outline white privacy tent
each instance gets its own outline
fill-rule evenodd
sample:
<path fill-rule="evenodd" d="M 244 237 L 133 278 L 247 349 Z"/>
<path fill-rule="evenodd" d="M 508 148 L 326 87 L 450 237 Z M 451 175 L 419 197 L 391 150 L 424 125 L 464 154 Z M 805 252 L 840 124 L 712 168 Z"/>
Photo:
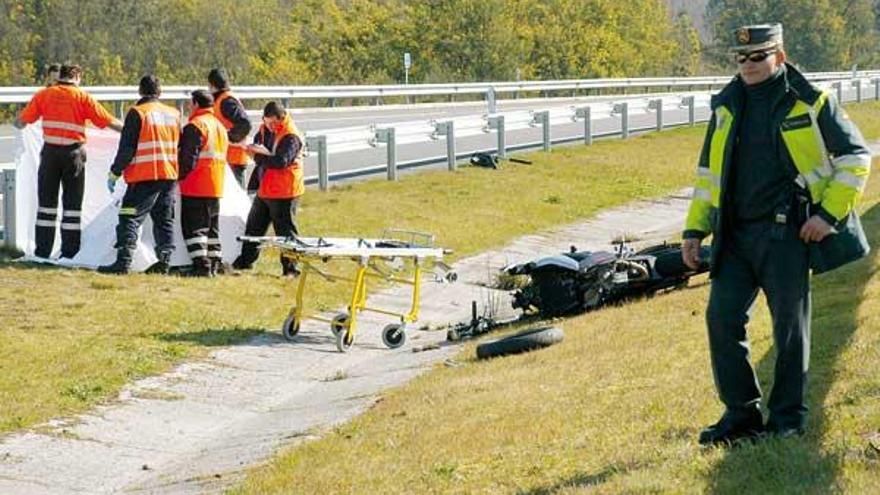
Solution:
<path fill-rule="evenodd" d="M 56 264 L 90 268 L 114 262 L 116 256 L 115 243 L 119 209 L 126 186 L 123 180 L 119 180 L 113 196 L 106 189 L 107 173 L 116 153 L 119 135 L 112 131 L 88 127 L 86 149 L 87 155 L 85 192 L 82 208 L 82 236 L 81 249 L 72 262 L 63 261 Z M 39 123 L 27 126 L 17 137 L 16 164 L 16 246 L 24 252 L 27 260 L 39 260 L 32 256 L 35 248 L 35 223 L 38 204 L 37 195 L 37 176 L 42 138 L 42 131 Z M 220 201 L 220 235 L 224 262 L 231 262 L 240 252 L 240 244 L 235 238 L 243 234 L 250 203 L 248 196 L 235 180 L 231 170 L 227 169 L 223 197 Z M 142 271 L 156 260 L 153 247 L 152 222 L 148 217 L 144 222 L 132 266 L 134 271 Z M 180 213 L 178 199 L 175 217 L 174 251 L 170 263 L 175 266 L 190 264 L 179 223 Z M 56 231 L 53 258 L 57 258 L 60 250 L 60 231 Z M 59 195 L 59 219 L 61 216 L 61 203 Z"/>

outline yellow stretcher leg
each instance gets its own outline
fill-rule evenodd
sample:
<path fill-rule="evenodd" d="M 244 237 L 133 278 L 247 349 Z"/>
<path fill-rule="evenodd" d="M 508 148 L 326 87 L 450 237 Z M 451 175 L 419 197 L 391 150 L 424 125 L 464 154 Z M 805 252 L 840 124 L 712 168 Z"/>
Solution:
<path fill-rule="evenodd" d="M 349 306 L 349 317 L 345 325 L 344 331 L 340 331 L 337 337 L 337 346 L 340 351 L 345 352 L 350 348 L 353 343 L 358 313 L 364 307 L 366 298 L 366 283 L 365 285 L 367 266 L 365 262 L 359 262 L 354 281 L 354 285 Z"/>
<path fill-rule="evenodd" d="M 405 317 L 405 322 L 412 323 L 418 320 L 419 313 L 420 293 L 421 271 L 421 267 L 418 259 L 414 259 L 414 273 L 412 297 L 411 307 L 409 312 Z"/>

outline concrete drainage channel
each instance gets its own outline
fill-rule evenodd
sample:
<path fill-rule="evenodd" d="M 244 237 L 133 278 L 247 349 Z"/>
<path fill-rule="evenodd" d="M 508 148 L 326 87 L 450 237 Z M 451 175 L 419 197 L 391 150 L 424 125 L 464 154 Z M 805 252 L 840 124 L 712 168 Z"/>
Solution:
<path fill-rule="evenodd" d="M 0 444 L 0 493 L 105 493 L 125 491 L 156 493 L 215 493 L 240 482 L 246 469 L 270 457 L 279 447 L 314 438 L 325 428 L 341 423 L 365 411 L 383 390 L 403 383 L 458 353 L 461 347 L 445 343 L 446 329 L 411 332 L 411 344 L 391 352 L 381 343 L 380 332 L 387 319 L 365 313 L 361 321 L 357 342 L 349 355 L 336 352 L 333 337 L 325 324 L 305 321 L 295 343 L 284 342 L 279 332 L 270 332 L 247 343 L 217 351 L 205 360 L 181 365 L 164 375 L 142 380 L 127 387 L 113 403 L 68 421 L 56 421 L 32 431 L 8 435 Z M 501 266 L 563 251 L 575 242 L 582 249 L 607 248 L 611 239 L 621 233 L 621 227 L 646 243 L 667 240 L 680 230 L 689 200 L 687 190 L 661 199 L 636 202 L 598 215 L 595 219 L 520 238 L 502 248 L 461 260 L 454 267 L 460 277 L 455 284 L 426 284 L 423 289 L 420 327 L 437 328 L 470 318 L 471 300 L 496 302 L 500 317 L 513 316 L 508 293 L 484 288 Z M 384 307 L 408 307 L 408 289 L 401 287 L 374 294 L 369 303 Z M 428 350 L 413 353 L 414 347 Z"/>

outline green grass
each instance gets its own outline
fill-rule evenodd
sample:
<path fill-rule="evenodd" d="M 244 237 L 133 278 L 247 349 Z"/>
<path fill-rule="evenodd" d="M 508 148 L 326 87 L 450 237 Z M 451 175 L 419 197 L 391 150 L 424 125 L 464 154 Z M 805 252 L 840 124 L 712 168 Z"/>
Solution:
<path fill-rule="evenodd" d="M 770 441 L 735 449 L 701 448 L 696 445 L 697 432 L 723 412 L 712 383 L 704 319 L 708 290 L 705 275 L 692 282 L 689 289 L 564 320 L 564 343 L 539 352 L 480 362 L 472 358 L 475 344 L 467 345 L 457 359 L 460 366 L 440 367 L 386 394 L 368 413 L 326 432 L 322 439 L 293 447 L 253 472 L 234 493 L 656 493 L 873 493 L 880 484 L 880 365 L 880 280 L 875 276 L 880 262 L 876 250 L 869 258 L 814 279 L 813 341 L 808 402 L 812 410 L 805 438 Z M 753 358 L 765 391 L 771 389 L 774 360 L 769 316 L 762 299 L 750 325 Z M 864 225 L 874 247 L 880 242 L 880 177 L 873 175 L 862 205 Z M 859 122 L 866 113 L 873 122 L 862 126 L 864 134 L 875 141 L 880 133 L 876 104 L 850 108 L 851 117 Z"/>
<path fill-rule="evenodd" d="M 276 332 L 292 299 L 294 285 L 273 275 L 280 272 L 274 254 L 262 257 L 255 274 L 204 280 L 144 276 L 108 277 L 85 271 L 38 268 L 0 261 L 0 409 L 0 434 L 34 425 L 54 417 L 78 413 L 112 397 L 126 383 L 143 376 L 159 373 L 182 361 L 202 357 L 215 346 L 236 344 L 267 330 Z M 456 250 L 456 257 L 471 254 L 545 228 L 587 218 L 598 211 L 640 197 L 660 195 L 690 183 L 704 129 L 694 127 L 622 141 L 602 141 L 591 147 L 562 147 L 549 154 L 529 154 L 535 165 L 504 165 L 500 171 L 464 168 L 457 172 L 428 172 L 407 176 L 397 183 L 378 180 L 343 186 L 325 194 L 310 191 L 299 214 L 305 235 L 376 235 L 386 226 L 434 232 L 440 244 Z M 310 291 L 309 305 L 329 309 L 339 306 L 344 298 L 340 287 L 317 283 Z M 865 105 L 851 111 L 856 121 L 876 113 L 876 107 Z"/>
<path fill-rule="evenodd" d="M 0 433 L 34 425 L 54 417 L 80 412 L 116 394 L 127 381 L 164 371 L 176 363 L 205 355 L 213 346 L 235 344 L 267 330 L 276 332 L 293 298 L 293 284 L 274 275 L 280 272 L 276 254 L 270 253 L 262 257 L 255 274 L 206 280 L 145 276 L 111 277 L 85 271 L 30 267 L 13 263 L 0 263 L 0 420 Z M 581 219 L 601 210 L 639 197 L 659 195 L 688 184 L 703 130 L 697 127 L 621 142 L 603 142 L 591 147 L 561 148 L 549 154 L 531 154 L 534 165 L 506 165 L 497 171 L 465 167 L 454 173 L 439 171 L 409 175 L 396 183 L 376 180 L 338 187 L 327 193 L 309 192 L 299 213 L 302 231 L 308 235 L 337 236 L 376 236 L 387 226 L 434 232 L 440 245 L 456 250 L 456 257 L 471 254 L 537 230 Z M 344 303 L 344 287 L 311 280 L 308 304 L 330 310 Z"/>

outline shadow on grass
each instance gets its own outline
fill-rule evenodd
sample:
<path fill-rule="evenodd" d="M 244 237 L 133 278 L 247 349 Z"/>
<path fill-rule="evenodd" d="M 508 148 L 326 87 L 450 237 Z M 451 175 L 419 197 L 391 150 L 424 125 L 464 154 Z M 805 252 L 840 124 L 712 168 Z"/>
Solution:
<path fill-rule="evenodd" d="M 155 334 L 155 338 L 164 342 L 183 343 L 195 344 L 208 347 L 227 346 L 245 343 L 258 335 L 264 334 L 266 329 L 258 328 L 235 328 L 214 329 L 210 329 L 199 331 Z"/>
<path fill-rule="evenodd" d="M 813 280 L 814 323 L 812 327 L 812 348 L 807 401 L 811 411 L 807 426 L 807 433 L 803 438 L 764 441 L 756 445 L 728 450 L 723 458 L 708 475 L 710 493 L 725 494 L 756 493 L 825 493 L 837 490 L 836 480 L 843 466 L 842 456 L 822 452 L 821 439 L 827 428 L 829 412 L 824 406 L 828 394 L 837 377 L 835 364 L 848 347 L 858 326 L 857 310 L 864 297 L 863 293 L 873 273 L 872 267 L 877 257 L 877 247 L 880 240 L 880 205 L 875 205 L 861 217 L 870 242 L 874 249 L 867 259 Z M 766 391 L 771 389 L 776 354 L 771 350 L 758 362 L 757 371 Z M 825 316 L 817 322 L 816 315 Z M 837 301 L 828 300 L 834 295 Z"/>
<path fill-rule="evenodd" d="M 614 463 L 604 467 L 600 470 L 592 473 L 580 472 L 551 486 L 540 487 L 522 491 L 518 491 L 516 495 L 550 495 L 565 490 L 583 488 L 585 489 L 594 488 L 605 483 L 613 477 L 618 475 L 622 475 L 632 471 L 649 467 L 642 463 L 633 463 L 631 466 L 623 463 Z"/>

